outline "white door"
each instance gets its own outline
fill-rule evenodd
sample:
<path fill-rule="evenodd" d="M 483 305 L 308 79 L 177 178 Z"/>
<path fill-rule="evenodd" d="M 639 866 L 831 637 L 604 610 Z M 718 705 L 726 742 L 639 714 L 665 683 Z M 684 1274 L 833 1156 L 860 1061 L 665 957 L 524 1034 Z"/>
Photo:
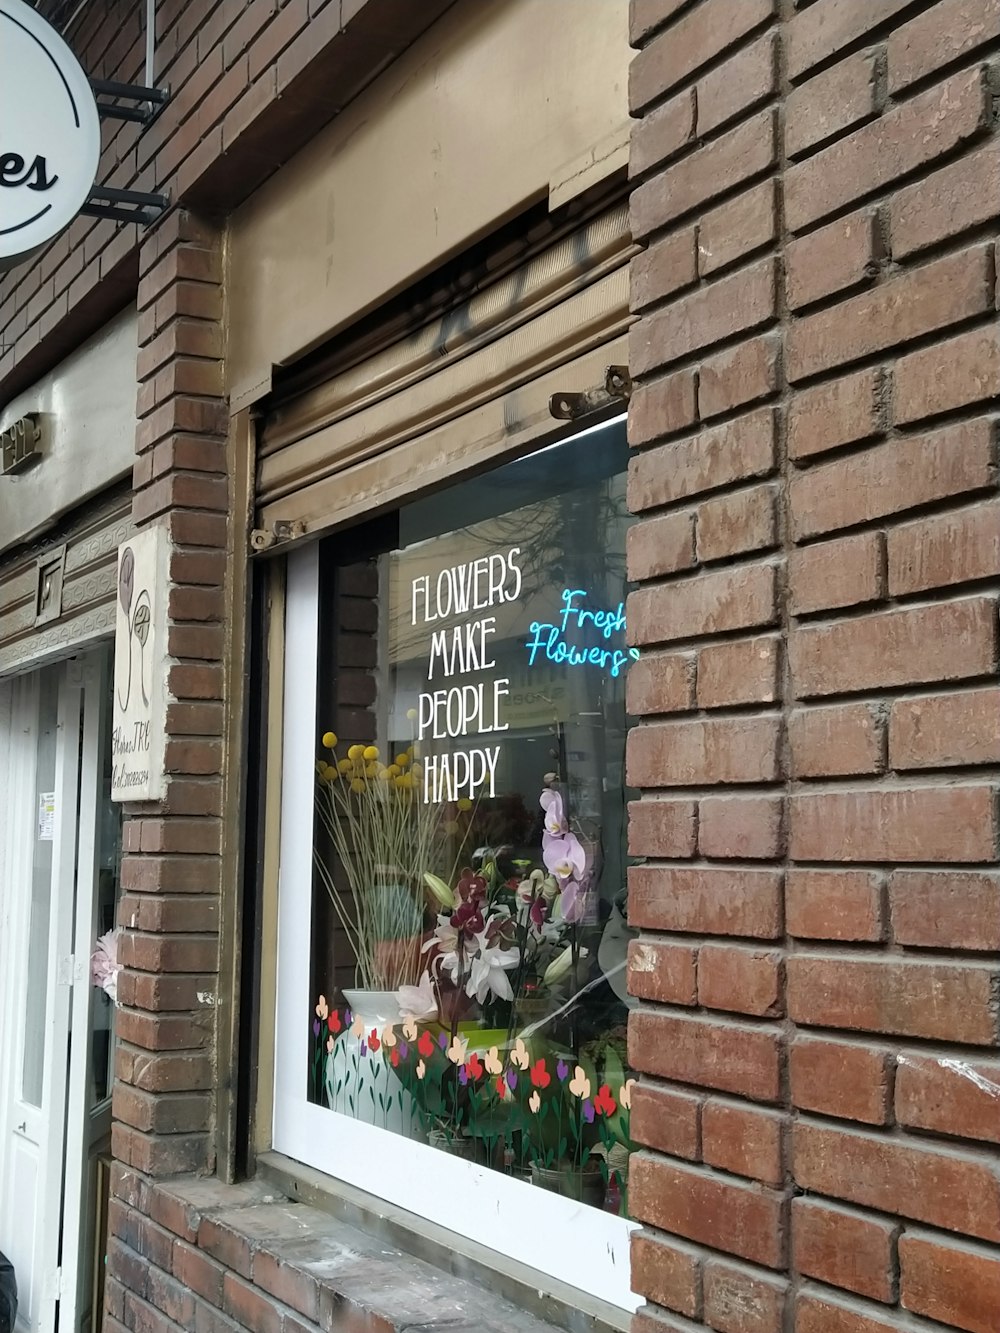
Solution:
<path fill-rule="evenodd" d="M 104 686 L 107 676 L 104 653 L 49 666 L 8 683 L 0 702 L 0 760 L 6 758 L 5 795 L 0 811 L 0 867 L 3 928 L 0 1031 L 0 1247 L 13 1262 L 19 1290 L 18 1327 L 36 1333 L 73 1333 L 80 1321 L 81 1224 L 89 1203 L 85 1145 L 91 1128 L 95 1013 L 99 1011 L 88 977 L 99 882 L 97 871 Z"/>

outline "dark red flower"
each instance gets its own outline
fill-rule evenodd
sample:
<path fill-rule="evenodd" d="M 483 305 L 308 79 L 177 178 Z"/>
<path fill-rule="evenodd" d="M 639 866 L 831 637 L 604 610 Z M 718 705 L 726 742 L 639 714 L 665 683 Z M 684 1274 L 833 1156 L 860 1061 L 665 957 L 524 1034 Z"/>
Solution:
<path fill-rule="evenodd" d="M 614 1114 L 617 1108 L 617 1104 L 612 1096 L 610 1088 L 606 1083 L 600 1087 L 598 1092 L 594 1099 L 594 1107 L 597 1112 L 609 1117 Z"/>
<path fill-rule="evenodd" d="M 543 1089 L 547 1087 L 551 1081 L 551 1077 L 545 1068 L 545 1062 L 544 1058 L 540 1058 L 531 1066 L 530 1073 L 531 1082 L 534 1087 Z"/>

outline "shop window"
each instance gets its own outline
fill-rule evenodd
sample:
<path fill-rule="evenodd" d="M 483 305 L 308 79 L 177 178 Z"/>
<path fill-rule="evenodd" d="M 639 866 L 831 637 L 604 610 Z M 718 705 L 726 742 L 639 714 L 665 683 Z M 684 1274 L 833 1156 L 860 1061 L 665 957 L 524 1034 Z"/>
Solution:
<path fill-rule="evenodd" d="M 579 435 L 405 506 L 392 516 L 333 539 L 289 562 L 275 1147 L 595 1295 L 629 1308 L 626 1211 L 632 1079 L 626 1052 L 628 915 L 626 877 L 625 682 L 633 658 L 625 628 L 626 440 L 623 420 Z"/>

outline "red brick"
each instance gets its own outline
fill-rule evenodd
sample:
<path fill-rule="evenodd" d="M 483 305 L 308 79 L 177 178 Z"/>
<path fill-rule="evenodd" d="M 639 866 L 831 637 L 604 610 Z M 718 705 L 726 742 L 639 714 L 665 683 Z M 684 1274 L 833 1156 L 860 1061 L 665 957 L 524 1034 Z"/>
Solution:
<path fill-rule="evenodd" d="M 827 1115 L 874 1124 L 883 1124 L 888 1121 L 890 1103 L 889 1052 L 867 1045 L 813 1038 L 799 1035 L 789 1049 L 789 1072 L 792 1104 L 797 1107 Z"/>
<path fill-rule="evenodd" d="M 893 195 L 889 202 L 889 222 L 892 254 L 900 259 L 979 225 L 992 222 L 1000 211 L 1000 144 L 992 140 L 987 146 L 952 163 Z"/>
<path fill-rule="evenodd" d="M 694 139 L 696 107 L 694 89 L 690 88 L 651 112 L 633 127 L 630 146 L 629 175 L 634 178 L 643 175 L 652 168 L 668 162 Z"/>
<path fill-rule="evenodd" d="M 703 946 L 698 956 L 698 999 L 704 1007 L 763 1017 L 777 1016 L 783 1011 L 782 994 L 781 954 L 726 944 L 707 943 Z"/>
<path fill-rule="evenodd" d="M 999 1027 L 992 993 L 1000 978 L 999 971 L 981 964 L 957 964 L 887 957 L 871 958 L 795 954 L 786 960 L 788 1016 L 800 1024 L 930 1038 L 937 1040 L 989 1045 L 996 1041 Z"/>
<path fill-rule="evenodd" d="M 726 717 L 652 724 L 631 729 L 626 742 L 626 780 L 629 786 L 642 787 L 673 786 L 774 781 L 779 777 L 778 758 L 780 720 L 776 717 L 731 718 Z"/>
<path fill-rule="evenodd" d="M 658 1234 L 647 1232 L 634 1232 L 631 1238 L 631 1284 L 634 1291 L 657 1304 L 691 1317 L 696 1315 L 700 1306 L 701 1286 L 701 1263 L 699 1252 L 692 1247 Z"/>
<path fill-rule="evenodd" d="M 706 1164 L 776 1186 L 781 1184 L 784 1178 L 783 1145 L 784 1122 L 780 1114 L 744 1104 L 708 1099 L 702 1111 L 702 1156 Z"/>
<path fill-rule="evenodd" d="M 760 1025 L 737 1024 L 720 1018 L 683 1015 L 666 1011 L 656 1012 L 640 1009 L 631 1011 L 629 1019 L 629 1055 L 632 1068 L 674 1081 L 730 1092 L 758 1101 L 777 1101 L 780 1089 L 780 1035 Z"/>
<path fill-rule="evenodd" d="M 738 8 L 734 8 L 730 0 L 706 0 L 646 46 L 632 62 L 629 81 L 629 101 L 632 112 L 641 110 L 768 20 L 774 11 L 774 0 L 743 0 Z"/>
<path fill-rule="evenodd" d="M 894 94 L 985 44 L 1000 39 L 1000 3 L 996 0 L 942 0 L 934 10 L 921 13 L 889 34 L 887 51 L 889 92 Z"/>
<path fill-rule="evenodd" d="M 898 770 L 1000 763 L 1000 689 L 992 688 L 934 696 L 897 700 L 892 706 L 889 725 L 889 758 L 891 767 Z"/>
<path fill-rule="evenodd" d="M 897 1120 L 906 1126 L 954 1136 L 1000 1142 L 1000 1064 L 971 1061 L 960 1056 L 926 1057 L 914 1054 L 899 1056 L 895 1088 L 895 1105 Z"/>
<path fill-rule="evenodd" d="M 995 1251 L 979 1247 L 943 1243 L 940 1238 L 908 1233 L 901 1239 L 899 1248 L 901 1285 L 900 1302 L 903 1308 L 973 1333 L 994 1333 L 1000 1308 L 1000 1258 Z"/>
<path fill-rule="evenodd" d="M 863 211 L 838 220 L 788 245 L 785 266 L 787 303 L 794 311 L 833 294 L 846 291 L 873 280 L 878 275 L 881 246 L 877 217 L 873 211 Z"/>
<path fill-rule="evenodd" d="M 826 708 L 813 708 L 795 711 L 790 717 L 788 733 L 793 776 L 803 778 L 877 773 L 885 768 L 883 743 L 884 723 L 875 707 L 867 704 L 849 704 Z"/>
<path fill-rule="evenodd" d="M 772 335 L 753 338 L 705 359 L 700 366 L 698 378 L 698 410 L 703 421 L 769 396 L 777 391 L 780 354 L 780 344 Z"/>
<path fill-rule="evenodd" d="M 694 283 L 698 275 L 694 229 L 685 229 L 656 242 L 634 258 L 630 270 L 630 310 L 640 312 Z"/>
<path fill-rule="evenodd" d="M 629 364 L 633 374 L 641 376 L 721 340 L 761 325 L 774 318 L 776 311 L 776 278 L 774 260 L 766 259 L 753 266 L 717 280 L 676 299 L 665 309 L 644 317 L 630 327 Z"/>
<path fill-rule="evenodd" d="M 232 1273 L 226 1273 L 224 1281 L 223 1309 L 245 1328 L 253 1329 L 255 1333 L 282 1333 L 282 1313 L 273 1300 L 248 1283 L 242 1281 Z"/>
<path fill-rule="evenodd" d="M 792 629 L 789 647 L 791 668 L 796 695 L 802 697 L 936 681 L 955 680 L 993 673 L 996 662 L 996 606 L 989 598 L 970 598 L 964 600 L 879 613 L 822 626 L 801 626 Z"/>
<path fill-rule="evenodd" d="M 628 643 L 640 646 L 673 641 L 772 624 L 777 617 L 775 568 L 769 565 L 759 564 L 734 568 L 724 567 L 680 583 L 642 588 L 630 594 L 627 603 Z"/>
<path fill-rule="evenodd" d="M 882 376 L 878 369 L 866 369 L 833 381 L 800 391 L 793 396 L 788 413 L 788 453 L 792 459 L 805 459 L 839 446 L 870 438 L 883 430 L 880 407 Z"/>
<path fill-rule="evenodd" d="M 796 1297 L 794 1333 L 899 1333 L 900 1327 L 894 1314 L 827 1295 L 812 1295 L 808 1292 L 800 1292 Z"/>
<path fill-rule="evenodd" d="M 628 437 L 630 445 L 637 448 L 654 442 L 692 426 L 697 420 L 697 382 L 695 370 L 685 369 L 664 377 L 635 385 L 629 406 L 628 421 Z M 638 465 L 640 472 L 648 471 L 655 476 L 656 466 L 655 462 L 650 470 L 648 465 Z"/>
<path fill-rule="evenodd" d="M 874 1136 L 850 1130 L 798 1122 L 792 1129 L 795 1179 L 801 1188 L 988 1240 L 1000 1240 L 1000 1181 L 992 1155 L 940 1151 L 915 1141 Z"/>
<path fill-rule="evenodd" d="M 984 71 L 976 69 L 953 75 L 950 79 L 887 111 L 882 116 L 787 171 L 785 179 L 786 216 L 791 230 L 796 231 L 920 168 L 925 167 L 977 135 L 989 122 L 989 86 Z"/>
<path fill-rule="evenodd" d="M 781 1268 L 784 1256 L 784 1205 L 780 1194 L 759 1185 L 739 1182 L 663 1159 L 638 1155 L 630 1165 L 630 1204 L 634 1217 L 664 1230 L 773 1268 Z"/>
<path fill-rule="evenodd" d="M 796 15 L 788 24 L 789 77 L 797 79 L 815 65 L 844 50 L 912 4 L 912 0 L 868 0 L 864 6 L 858 6 L 854 0 L 823 0 L 822 4 L 815 5 Z"/>
<path fill-rule="evenodd" d="M 908 423 L 1000 395 L 1000 332 L 992 325 L 971 331 L 900 358 L 893 368 L 893 404 L 895 421 Z"/>
<path fill-rule="evenodd" d="M 721 270 L 773 241 L 778 232 L 778 213 L 775 181 L 765 180 L 731 199 L 702 214 L 698 221 L 697 235 L 698 269 L 701 276 L 706 277 Z"/>
<path fill-rule="evenodd" d="M 920 947 L 989 951 L 1000 951 L 1000 876 L 967 872 L 897 871 L 890 877 L 889 898 L 894 938 L 901 944 Z"/>
<path fill-rule="evenodd" d="M 740 870 L 724 868 L 673 868 L 638 866 L 629 869 L 629 923 L 651 930 L 668 930 L 699 934 L 735 935 L 761 939 L 776 939 L 781 932 L 781 874 L 774 870 Z"/>
<path fill-rule="evenodd" d="M 803 155 L 807 150 L 814 149 L 874 114 L 877 108 L 874 58 L 867 52 L 844 60 L 791 92 L 786 101 L 785 132 L 786 151 L 791 159 Z"/>
<path fill-rule="evenodd" d="M 645 653 L 629 669 L 626 684 L 627 711 L 636 716 L 663 714 L 687 710 L 693 706 L 694 665 L 692 657 L 684 654 Z"/>
<path fill-rule="evenodd" d="M 772 547 L 777 543 L 776 491 L 772 486 L 759 485 L 749 489 L 731 493 L 704 502 L 698 507 L 696 515 L 697 553 L 699 561 L 708 562 Z"/>
<path fill-rule="evenodd" d="M 682 512 L 646 519 L 630 526 L 627 536 L 627 563 L 629 578 L 639 581 L 687 570 L 695 565 L 694 522 L 692 513 Z"/>
<path fill-rule="evenodd" d="M 629 803 L 629 853 L 633 856 L 680 858 L 693 856 L 696 844 L 696 802 L 682 800 L 676 801 L 644 799 Z"/>
<path fill-rule="evenodd" d="M 795 615 L 858 605 L 879 600 L 883 595 L 883 539 L 880 533 L 865 532 L 810 545 L 791 552 L 789 559 L 789 588 L 791 609 Z"/>
<path fill-rule="evenodd" d="M 713 796 L 702 799 L 699 804 L 698 844 L 701 854 L 707 857 L 757 860 L 777 858 L 782 854 L 784 843 L 782 822 L 783 802 L 781 797 L 763 796 L 733 797 Z"/>
<path fill-rule="evenodd" d="M 776 163 L 776 123 L 774 111 L 766 110 L 691 153 L 635 190 L 630 197 L 631 229 L 634 239 L 641 241 L 652 231 L 704 205 L 712 199 L 769 170 Z"/>
<path fill-rule="evenodd" d="M 630 1135 L 636 1142 L 676 1157 L 694 1160 L 700 1156 L 700 1115 L 701 1099 L 688 1093 L 661 1087 L 641 1081 L 633 1088 L 630 1124 Z"/>
<path fill-rule="evenodd" d="M 796 869 L 787 871 L 785 893 L 787 932 L 796 938 L 870 942 L 884 939 L 885 929 L 880 876 L 874 872 Z"/>
<path fill-rule="evenodd" d="M 630 41 L 632 46 L 637 47 L 643 44 L 653 31 L 675 16 L 678 12 L 687 6 L 690 0 L 634 0 L 630 7 Z"/>
<path fill-rule="evenodd" d="M 767 637 L 755 637 L 727 643 L 706 645 L 699 654 L 697 673 L 697 703 L 704 709 L 747 703 L 771 703 L 779 697 L 778 673 L 781 659 L 781 646 L 778 639 Z"/>
<path fill-rule="evenodd" d="M 786 344 L 788 377 L 793 382 L 907 342 L 994 308 L 994 277 L 992 253 L 988 247 L 981 246 L 897 273 L 893 278 L 834 307 L 801 318 L 790 327 Z"/>
<path fill-rule="evenodd" d="M 628 985 L 630 994 L 644 1000 L 692 1006 L 697 1002 L 696 963 L 696 950 L 686 944 L 661 942 L 650 939 L 630 940 L 628 951 Z"/>
<path fill-rule="evenodd" d="M 702 430 L 698 435 L 638 455 L 629 462 L 628 506 L 635 511 L 666 504 L 743 480 L 768 474 L 775 465 L 775 414 L 772 408 L 764 407 L 712 428 Z"/>
<path fill-rule="evenodd" d="M 702 78 L 697 86 L 697 125 L 699 138 L 709 134 L 736 118 L 744 115 L 777 91 L 777 37 L 773 34 L 767 34 L 756 41 L 742 48 Z"/>
<path fill-rule="evenodd" d="M 712 1259 L 706 1264 L 704 1275 L 704 1318 L 711 1328 L 722 1333 L 782 1333 L 787 1284 L 785 1280 L 763 1275 L 742 1265 Z"/>
<path fill-rule="evenodd" d="M 912 522 L 889 530 L 887 545 L 889 591 L 893 596 L 1000 575 L 1000 502 L 991 500 Z"/>
<path fill-rule="evenodd" d="M 793 1200 L 791 1216 L 792 1264 L 799 1273 L 887 1304 L 895 1300 L 895 1245 L 900 1229 L 899 1225 L 819 1200 L 801 1198 Z"/>

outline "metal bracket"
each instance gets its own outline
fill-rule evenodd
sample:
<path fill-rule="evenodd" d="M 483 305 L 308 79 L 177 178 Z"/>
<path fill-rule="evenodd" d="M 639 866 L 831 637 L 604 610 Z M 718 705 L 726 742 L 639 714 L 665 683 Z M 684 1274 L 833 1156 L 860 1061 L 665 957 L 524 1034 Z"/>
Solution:
<path fill-rule="evenodd" d="M 92 79 L 90 83 L 96 97 L 99 114 L 103 117 L 149 125 L 171 98 L 169 90 L 129 84 L 108 80 Z M 145 107 L 138 105 L 120 105 L 116 102 L 100 101 L 101 96 L 133 103 L 146 103 Z"/>
<path fill-rule="evenodd" d="M 159 219 L 169 205 L 169 199 L 167 195 L 107 187 L 95 187 L 91 192 L 87 201 L 80 210 L 81 214 L 92 217 L 134 223 L 147 227 Z"/>
<path fill-rule="evenodd" d="M 618 402 L 628 402 L 631 395 L 632 383 L 627 367 L 613 364 L 606 369 L 604 385 L 581 392 L 558 393 L 551 396 L 549 402 L 550 416 L 560 420 L 575 421 L 606 409 Z"/>

